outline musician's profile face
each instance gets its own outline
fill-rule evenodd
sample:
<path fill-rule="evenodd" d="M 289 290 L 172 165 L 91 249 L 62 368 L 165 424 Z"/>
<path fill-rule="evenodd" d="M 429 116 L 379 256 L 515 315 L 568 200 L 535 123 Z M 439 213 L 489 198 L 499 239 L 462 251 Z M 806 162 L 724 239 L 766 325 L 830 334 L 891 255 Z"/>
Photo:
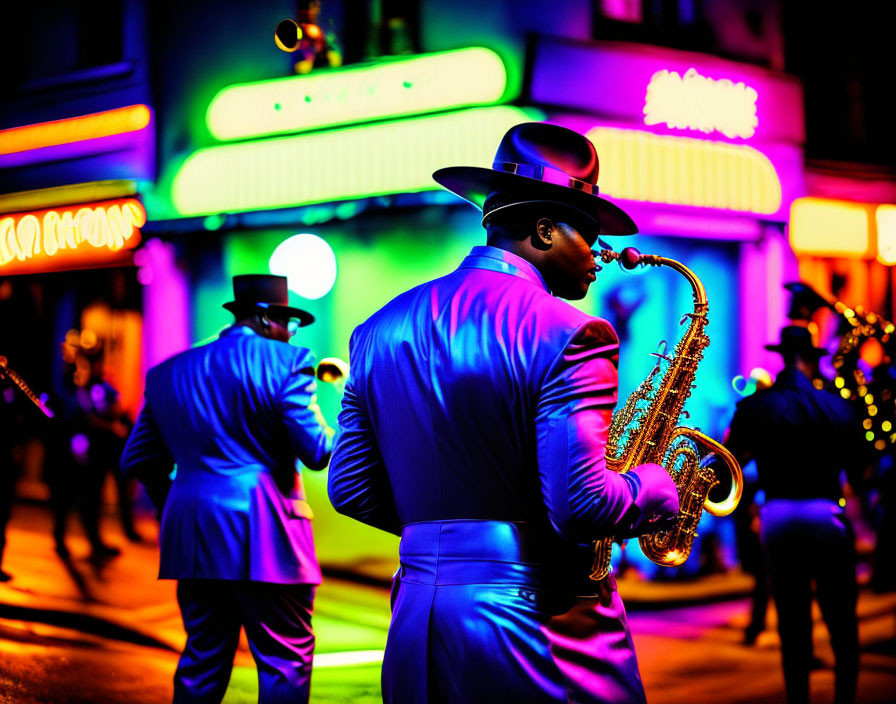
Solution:
<path fill-rule="evenodd" d="M 548 285 L 554 295 L 569 300 L 579 300 L 585 297 L 591 284 L 596 280 L 596 274 L 602 268 L 596 263 L 593 247 L 599 234 L 597 226 L 582 218 L 583 222 L 568 222 L 559 218 L 555 222 L 544 217 L 539 223 L 540 232 L 544 232 L 543 226 L 550 222 L 549 241 L 542 271 Z"/>

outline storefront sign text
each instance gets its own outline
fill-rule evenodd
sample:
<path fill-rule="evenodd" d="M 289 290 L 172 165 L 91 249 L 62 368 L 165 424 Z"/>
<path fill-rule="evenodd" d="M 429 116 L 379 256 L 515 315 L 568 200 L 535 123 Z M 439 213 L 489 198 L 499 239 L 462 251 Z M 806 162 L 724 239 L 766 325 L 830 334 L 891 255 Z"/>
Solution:
<path fill-rule="evenodd" d="M 727 79 L 716 80 L 702 75 L 694 68 L 690 68 L 682 75 L 675 71 L 662 70 L 653 74 L 647 88 L 644 109 L 644 124 L 649 125 L 664 124 L 673 129 L 697 130 L 706 133 L 717 131 L 729 138 L 749 138 L 754 135 L 758 124 L 756 103 L 758 96 L 757 91 L 742 82 L 735 83 Z"/>
<path fill-rule="evenodd" d="M 79 267 L 103 263 L 124 249 L 133 249 L 140 241 L 139 230 L 146 222 L 146 211 L 137 199 L 129 198 L 38 211 L 0 216 L 0 273 L 21 272 L 24 264 L 27 271 L 34 272 L 55 270 L 76 263 Z"/>

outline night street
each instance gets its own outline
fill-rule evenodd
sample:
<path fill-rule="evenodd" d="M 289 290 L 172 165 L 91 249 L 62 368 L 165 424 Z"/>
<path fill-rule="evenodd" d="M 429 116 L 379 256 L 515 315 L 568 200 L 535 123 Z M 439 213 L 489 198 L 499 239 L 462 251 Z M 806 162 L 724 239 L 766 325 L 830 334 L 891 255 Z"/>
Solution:
<path fill-rule="evenodd" d="M 174 582 L 155 580 L 157 548 L 151 543 L 128 545 L 109 516 L 106 520 L 106 535 L 123 549 L 123 555 L 100 569 L 85 560 L 87 542 L 75 532 L 70 538 L 72 557 L 68 570 L 53 552 L 49 512 L 39 505 L 17 504 L 10 527 L 6 566 L 15 578 L 0 589 L 0 702 L 22 704 L 161 704 L 171 700 L 171 679 L 184 638 L 174 597 Z M 749 600 L 737 598 L 689 606 L 663 605 L 659 600 L 665 591 L 673 600 L 688 595 L 691 599 L 743 579 L 733 576 L 684 585 L 620 582 L 620 590 L 628 602 L 630 619 L 649 700 L 652 704 L 677 704 L 681 702 L 770 703 L 784 701 L 777 635 L 770 629 L 761 634 L 755 647 L 741 645 Z M 311 702 L 380 702 L 379 665 L 388 625 L 388 592 L 384 589 L 327 577 L 317 596 L 314 620 L 318 639 Z M 877 594 L 864 590 L 859 601 L 861 660 L 859 703 L 892 703 L 896 680 L 896 593 Z M 831 702 L 833 695 L 832 657 L 825 630 L 816 613 L 815 652 L 821 666 L 812 675 L 813 702 Z M 230 704 L 256 701 L 255 665 L 243 643 L 225 701 Z M 148 518 L 140 524 L 141 532 L 151 538 L 154 525 Z"/>

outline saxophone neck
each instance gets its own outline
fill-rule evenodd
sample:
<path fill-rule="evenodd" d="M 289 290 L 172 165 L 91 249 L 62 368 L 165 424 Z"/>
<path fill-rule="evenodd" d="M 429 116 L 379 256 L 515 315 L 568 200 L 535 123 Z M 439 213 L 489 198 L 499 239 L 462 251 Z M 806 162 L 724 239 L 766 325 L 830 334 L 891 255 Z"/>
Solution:
<path fill-rule="evenodd" d="M 679 261 L 658 255 L 648 254 L 641 254 L 636 248 L 630 247 L 624 249 L 620 252 L 609 250 L 600 250 L 599 255 L 604 264 L 616 260 L 622 268 L 630 270 L 640 267 L 649 266 L 663 266 L 673 269 L 683 275 L 692 287 L 695 309 L 695 314 L 700 315 L 705 314 L 708 304 L 705 289 L 702 283 L 693 271 Z"/>

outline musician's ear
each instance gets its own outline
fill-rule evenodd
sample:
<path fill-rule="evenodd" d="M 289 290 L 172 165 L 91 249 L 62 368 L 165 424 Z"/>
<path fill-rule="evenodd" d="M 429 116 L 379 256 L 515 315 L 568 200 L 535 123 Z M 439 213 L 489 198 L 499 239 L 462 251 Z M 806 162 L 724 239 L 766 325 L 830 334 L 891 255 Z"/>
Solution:
<path fill-rule="evenodd" d="M 535 233 L 532 238 L 532 243 L 537 249 L 544 250 L 548 250 L 552 245 L 553 236 L 555 227 L 553 222 L 548 218 L 541 218 L 536 222 Z"/>

